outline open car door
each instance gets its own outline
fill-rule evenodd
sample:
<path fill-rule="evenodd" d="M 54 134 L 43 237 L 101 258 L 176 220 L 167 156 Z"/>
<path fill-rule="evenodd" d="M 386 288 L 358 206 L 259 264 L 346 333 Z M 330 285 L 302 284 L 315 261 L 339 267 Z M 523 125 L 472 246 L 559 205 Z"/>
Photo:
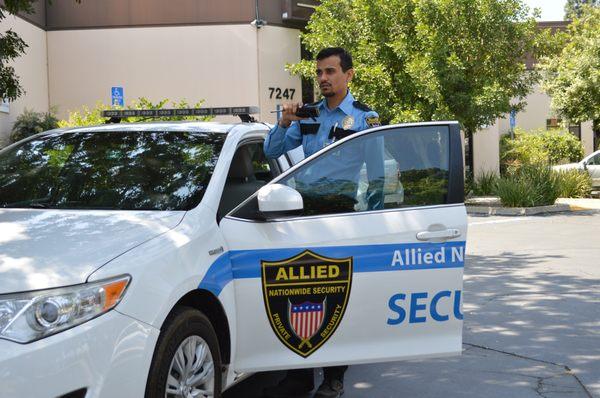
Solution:
<path fill-rule="evenodd" d="M 236 343 L 234 369 L 241 372 L 365 363 L 460 354 L 462 341 L 462 319 L 461 306 L 467 220 L 464 204 L 463 153 L 458 123 L 454 122 L 434 122 L 379 127 L 353 135 L 331 145 L 283 173 L 223 218 L 220 227 L 226 242 L 234 280 L 236 313 Z"/>

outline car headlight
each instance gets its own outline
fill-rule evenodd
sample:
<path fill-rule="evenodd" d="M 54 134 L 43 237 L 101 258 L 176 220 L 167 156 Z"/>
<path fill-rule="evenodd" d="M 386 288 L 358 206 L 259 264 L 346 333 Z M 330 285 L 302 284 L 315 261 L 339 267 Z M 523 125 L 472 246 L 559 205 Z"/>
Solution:
<path fill-rule="evenodd" d="M 131 277 L 126 275 L 101 281 L 60 288 L 19 293 L 4 295 L 0 295 L 0 338 L 22 343 L 28 343 L 54 334 L 83 323 L 109 311 L 117 305 L 123 296 Z"/>

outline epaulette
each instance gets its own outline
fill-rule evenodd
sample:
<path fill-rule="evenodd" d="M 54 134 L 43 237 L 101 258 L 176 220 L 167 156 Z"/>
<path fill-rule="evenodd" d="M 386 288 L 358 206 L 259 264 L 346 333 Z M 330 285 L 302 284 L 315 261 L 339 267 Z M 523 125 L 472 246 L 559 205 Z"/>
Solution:
<path fill-rule="evenodd" d="M 363 111 L 368 112 L 372 111 L 372 109 L 368 106 L 364 104 L 359 101 L 354 101 L 353 104 L 354 107 Z"/>
<path fill-rule="evenodd" d="M 312 103 L 304 104 L 304 106 L 316 106 L 318 105 L 323 101 L 321 100 L 317 101 Z"/>

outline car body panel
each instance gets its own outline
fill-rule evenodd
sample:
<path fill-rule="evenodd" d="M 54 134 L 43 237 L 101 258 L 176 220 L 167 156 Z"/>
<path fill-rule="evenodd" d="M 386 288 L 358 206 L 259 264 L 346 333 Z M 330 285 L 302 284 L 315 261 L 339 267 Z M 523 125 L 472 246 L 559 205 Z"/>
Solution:
<path fill-rule="evenodd" d="M 0 372 L 2 383 L 1 394 L 3 398 L 35 397 L 40 398 L 54 398 L 81 388 L 88 388 L 87 397 L 103 398 L 116 397 L 142 397 L 155 345 L 159 334 L 159 330 L 112 310 L 110 313 L 63 332 L 29 344 L 20 344 L 0 339 Z"/>
<path fill-rule="evenodd" d="M 0 294 L 57 287 L 83 283 L 92 272 L 117 256 L 174 227 L 180 222 L 185 212 L 181 211 L 124 211 L 78 210 L 11 209 L 0 209 L 0 271 L 3 275 L 0 279 Z"/>

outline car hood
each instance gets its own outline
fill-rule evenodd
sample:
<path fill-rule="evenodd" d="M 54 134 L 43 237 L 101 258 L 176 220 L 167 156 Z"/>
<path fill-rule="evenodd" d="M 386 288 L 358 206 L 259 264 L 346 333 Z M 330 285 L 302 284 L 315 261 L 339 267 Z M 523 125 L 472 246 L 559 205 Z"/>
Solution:
<path fill-rule="evenodd" d="M 132 211 L 0 209 L 0 294 L 57 287 L 83 283 L 92 272 L 124 252 L 176 226 L 184 216 L 185 211 Z"/>

